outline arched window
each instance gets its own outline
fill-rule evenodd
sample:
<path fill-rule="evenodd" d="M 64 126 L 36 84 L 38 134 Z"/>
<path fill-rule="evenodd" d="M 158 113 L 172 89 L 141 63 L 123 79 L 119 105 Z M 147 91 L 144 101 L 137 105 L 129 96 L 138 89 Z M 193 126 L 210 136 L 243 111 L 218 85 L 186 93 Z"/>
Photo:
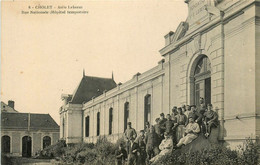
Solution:
<path fill-rule="evenodd" d="M 43 149 L 51 145 L 51 137 L 47 136 L 44 136 L 43 139 Z"/>
<path fill-rule="evenodd" d="M 151 95 L 149 94 L 145 96 L 144 101 L 144 127 L 145 129 L 146 122 L 150 122 L 151 118 Z"/>
<path fill-rule="evenodd" d="M 1 140 L 2 144 L 1 142 L 2 147 L 2 152 L 5 153 L 10 153 L 10 137 L 6 135 L 4 137 L 3 135 Z"/>
<path fill-rule="evenodd" d="M 124 107 L 124 130 L 128 129 L 127 128 L 127 124 L 129 121 L 129 102 L 125 102 Z"/>
<path fill-rule="evenodd" d="M 97 136 L 101 135 L 100 134 L 100 112 L 98 112 L 97 115 Z"/>
<path fill-rule="evenodd" d="M 90 119 L 88 115 L 86 118 L 85 116 L 85 137 L 89 137 L 89 123 L 90 125 L 89 119 Z"/>
<path fill-rule="evenodd" d="M 113 108 L 110 108 L 109 111 L 109 135 L 112 134 L 113 130 Z"/>
<path fill-rule="evenodd" d="M 211 64 L 207 56 L 203 56 L 197 63 L 196 67 L 195 68 L 194 74 L 195 92 L 195 97 L 194 97 L 196 106 L 199 106 L 200 102 L 199 103 L 200 97 L 204 98 L 205 102 L 206 105 L 210 103 L 211 103 Z"/>

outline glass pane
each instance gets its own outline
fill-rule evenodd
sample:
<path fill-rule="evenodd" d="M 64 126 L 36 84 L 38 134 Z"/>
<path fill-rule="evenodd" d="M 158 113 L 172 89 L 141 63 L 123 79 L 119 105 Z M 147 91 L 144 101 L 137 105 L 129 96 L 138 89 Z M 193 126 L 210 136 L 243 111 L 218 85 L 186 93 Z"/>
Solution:
<path fill-rule="evenodd" d="M 208 58 L 206 58 L 206 71 L 210 71 L 211 69 L 211 64 Z"/>
<path fill-rule="evenodd" d="M 195 69 L 195 75 L 203 72 L 203 59 L 201 59 L 198 63 Z"/>
<path fill-rule="evenodd" d="M 197 65 L 195 69 L 195 74 L 194 72 L 195 75 L 203 73 L 207 71 L 210 71 L 211 69 L 211 65 L 209 59 L 206 57 L 205 57 L 201 59 L 200 60 Z"/>

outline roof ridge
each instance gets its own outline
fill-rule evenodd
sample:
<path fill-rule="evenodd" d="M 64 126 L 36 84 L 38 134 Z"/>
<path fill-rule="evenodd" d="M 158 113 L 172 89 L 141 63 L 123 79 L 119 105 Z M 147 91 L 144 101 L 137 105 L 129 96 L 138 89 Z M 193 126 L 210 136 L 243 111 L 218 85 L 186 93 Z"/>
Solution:
<path fill-rule="evenodd" d="M 17 112 L 19 113 L 15 112 L 5 112 L 3 113 L 8 113 L 21 114 L 33 114 L 46 115 L 51 115 L 48 113 L 41 113 L 33 112 L 35 113 L 25 112 Z"/>
<path fill-rule="evenodd" d="M 94 76 L 86 76 L 86 75 L 83 77 L 92 78 L 96 78 L 103 79 L 114 80 L 111 78 L 100 77 Z"/>

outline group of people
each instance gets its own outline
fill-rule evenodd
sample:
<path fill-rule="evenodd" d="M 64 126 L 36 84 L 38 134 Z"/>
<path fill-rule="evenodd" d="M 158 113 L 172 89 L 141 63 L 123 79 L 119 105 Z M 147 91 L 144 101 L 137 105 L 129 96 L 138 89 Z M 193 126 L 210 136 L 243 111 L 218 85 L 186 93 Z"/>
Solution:
<path fill-rule="evenodd" d="M 172 152 L 173 149 L 181 148 L 181 147 L 190 143 L 198 137 L 199 133 L 202 133 L 207 139 L 210 135 L 212 126 L 217 127 L 218 123 L 218 117 L 217 113 L 213 109 L 212 104 L 208 104 L 206 108 L 203 98 L 201 98 L 199 107 L 196 107 L 196 105 L 188 106 L 190 105 L 183 106 L 178 108 L 174 106 L 171 114 L 167 114 L 165 119 L 164 113 L 161 113 L 159 118 L 156 119 L 156 124 L 152 125 L 147 121 L 144 130 L 141 130 L 138 137 L 135 129 L 131 127 L 131 122 L 127 122 L 127 128 L 125 131 L 124 135 L 126 142 L 126 146 L 120 144 L 119 148 L 116 154 L 117 158 L 117 165 L 123 164 L 127 162 L 128 165 L 138 164 L 142 165 L 147 164 L 156 164 L 156 163 L 160 157 L 168 153 Z"/>

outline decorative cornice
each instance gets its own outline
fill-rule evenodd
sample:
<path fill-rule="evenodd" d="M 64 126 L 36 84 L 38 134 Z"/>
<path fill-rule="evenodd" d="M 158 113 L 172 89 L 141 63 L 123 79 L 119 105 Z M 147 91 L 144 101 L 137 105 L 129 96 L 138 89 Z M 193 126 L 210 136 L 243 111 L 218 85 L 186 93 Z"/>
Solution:
<path fill-rule="evenodd" d="M 236 10 L 238 11 L 233 12 L 233 13 L 226 16 L 225 15 L 222 21 L 221 16 L 216 17 L 215 19 L 208 23 L 204 25 L 203 25 L 199 28 L 178 41 L 169 45 L 165 47 L 160 50 L 159 51 L 162 56 L 164 56 L 171 52 L 175 52 L 181 45 L 186 44 L 192 40 L 195 35 L 196 37 L 197 33 L 199 33 L 203 34 L 207 31 L 213 27 L 214 27 L 222 22 L 226 23 L 231 20 L 244 13 L 243 9 L 244 10 L 254 4 L 256 4 L 256 2 L 254 1 L 240 8 Z"/>

